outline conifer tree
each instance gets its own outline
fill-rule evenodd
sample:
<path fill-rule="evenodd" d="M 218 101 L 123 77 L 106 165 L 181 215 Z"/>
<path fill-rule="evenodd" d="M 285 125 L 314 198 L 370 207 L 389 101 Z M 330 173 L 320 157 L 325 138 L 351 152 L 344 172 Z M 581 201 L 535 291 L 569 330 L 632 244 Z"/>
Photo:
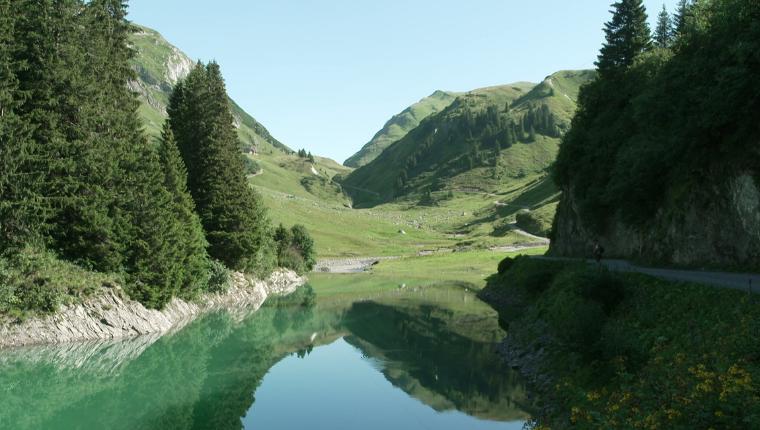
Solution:
<path fill-rule="evenodd" d="M 27 233 L 42 221 L 34 218 L 33 203 L 34 195 L 29 192 L 36 187 L 29 183 L 30 175 L 23 175 L 23 168 L 27 165 L 29 148 L 31 144 L 29 127 L 22 118 L 17 115 L 16 110 L 19 104 L 18 97 L 18 80 L 15 74 L 17 64 L 13 61 L 14 31 L 17 10 L 11 7 L 11 0 L 0 0 L 0 251 L 9 246 L 23 242 Z"/>
<path fill-rule="evenodd" d="M 156 151 L 145 144 L 134 148 L 142 165 L 140 177 L 141 185 L 132 188 L 133 205 L 129 209 L 132 222 L 131 234 L 126 263 L 130 284 L 129 292 L 131 296 L 151 308 L 162 308 L 171 298 L 179 293 L 185 279 L 183 235 L 180 225 L 175 218 L 173 198 L 163 185 L 165 180 Z"/>
<path fill-rule="evenodd" d="M 40 215 L 39 219 L 29 223 L 31 234 L 46 237 L 54 227 L 53 218 L 62 207 L 71 203 L 72 192 L 77 186 L 76 160 L 86 159 L 81 152 L 84 147 L 81 141 L 82 133 L 80 109 L 84 92 L 81 76 L 82 51 L 79 45 L 81 31 L 77 17 L 82 4 L 75 0 L 50 1 L 19 0 L 11 2 L 14 16 L 12 61 L 15 65 L 15 91 L 19 96 L 13 110 L 30 128 L 28 144 L 22 149 L 18 146 L 16 154 L 24 153 L 24 160 L 6 173 L 13 174 L 16 190 L 26 195 L 22 204 L 27 213 L 31 212 Z M 15 145 L 22 145 L 22 141 L 15 141 Z"/>
<path fill-rule="evenodd" d="M 679 37 L 686 33 L 687 27 L 688 17 L 690 13 L 692 4 L 690 0 L 679 0 L 676 12 L 672 23 L 675 35 Z"/>
<path fill-rule="evenodd" d="M 663 8 L 659 15 L 654 37 L 655 45 L 660 48 L 668 48 L 672 45 L 673 37 L 673 28 L 671 18 L 664 4 Z"/>
<path fill-rule="evenodd" d="M 611 21 L 605 24 L 605 33 L 606 41 L 602 48 L 596 64 L 602 77 L 615 74 L 629 67 L 637 56 L 651 47 L 651 34 L 647 19 L 646 10 L 641 0 L 620 0 L 612 5 L 612 11 L 613 17 Z"/>
<path fill-rule="evenodd" d="M 171 96 L 169 111 L 171 126 L 188 170 L 188 186 L 194 200 L 209 243 L 209 254 L 233 269 L 267 271 L 273 266 L 275 256 L 265 209 L 259 196 L 246 182 L 243 163 L 238 153 L 238 140 L 227 98 L 226 90 L 219 66 L 213 62 L 205 66 L 199 63 Z"/>
<path fill-rule="evenodd" d="M 180 260 L 184 273 L 180 294 L 184 297 L 192 298 L 205 289 L 209 271 L 209 261 L 206 251 L 208 244 L 205 238 L 200 220 L 195 212 L 195 206 L 187 187 L 187 172 L 178 149 L 172 132 L 168 122 L 165 122 L 163 128 L 159 156 L 164 176 L 164 185 L 173 200 L 173 216 L 179 226 L 181 239 L 179 243 L 182 249 Z"/>
<path fill-rule="evenodd" d="M 60 257 L 77 262 L 89 269 L 123 272 L 127 275 L 129 293 L 150 307 L 161 307 L 179 292 L 191 297 L 209 278 L 204 238 L 187 191 L 175 145 L 166 145 L 161 149 L 174 148 L 175 154 L 165 152 L 160 160 L 156 150 L 143 136 L 137 111 L 139 102 L 126 84 L 136 76 L 129 63 L 133 55 L 129 40 L 133 28 L 126 18 L 126 3 L 121 0 L 0 0 L 0 240 L 4 246 L 30 238 L 55 250 Z"/>

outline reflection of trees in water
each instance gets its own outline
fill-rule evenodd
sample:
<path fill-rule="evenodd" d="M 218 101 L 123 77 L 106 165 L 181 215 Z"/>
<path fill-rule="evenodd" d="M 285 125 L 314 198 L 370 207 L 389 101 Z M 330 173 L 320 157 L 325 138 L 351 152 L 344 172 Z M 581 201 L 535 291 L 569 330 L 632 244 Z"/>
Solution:
<path fill-rule="evenodd" d="M 478 340 L 482 331 L 491 330 L 496 321 L 490 318 L 479 319 L 470 314 L 457 312 L 428 305 L 408 306 L 394 306 L 368 302 L 354 304 L 346 317 L 345 324 L 352 335 L 345 340 L 360 349 L 365 355 L 381 359 L 383 373 L 390 382 L 437 410 L 459 410 L 477 417 L 501 420 L 516 420 L 528 418 L 524 410 L 527 403 L 525 390 L 516 372 L 504 365 L 495 355 L 494 344 Z M 465 335 L 467 330 L 472 331 L 472 336 Z"/>
<path fill-rule="evenodd" d="M 504 413 L 492 411 L 496 406 L 513 408 L 502 399 L 518 399 L 519 388 L 494 358 L 492 345 L 463 335 L 462 326 L 472 331 L 483 325 L 470 315 L 462 315 L 431 306 L 395 308 L 371 303 L 357 303 L 349 309 L 327 310 L 299 308 L 265 307 L 249 319 L 237 314 L 217 313 L 196 321 L 177 333 L 161 338 L 140 338 L 126 342 L 47 347 L 0 353 L 0 428 L 29 429 L 43 428 L 176 429 L 195 428 L 242 429 L 241 419 L 254 403 L 254 393 L 270 368 L 288 354 L 308 355 L 315 344 L 330 343 L 350 330 L 353 334 L 348 340 L 368 354 L 387 363 L 383 371 L 394 384 L 438 409 L 459 409 L 478 416 L 499 418 Z M 457 332 L 452 332 L 452 324 L 457 324 Z"/>
<path fill-rule="evenodd" d="M 241 418 L 254 402 L 253 393 L 268 369 L 291 351 L 305 348 L 310 338 L 292 330 L 278 335 L 273 320 L 278 309 L 262 308 L 255 316 L 242 322 L 226 313 L 218 313 L 197 321 L 174 335 L 163 337 L 112 371 L 102 372 L 104 360 L 98 360 L 101 354 L 90 349 L 65 347 L 54 354 L 44 351 L 40 357 L 51 361 L 29 360 L 30 353 L 11 355 L 3 352 L 0 367 L 0 428 L 29 429 L 45 428 L 174 429 L 201 428 L 242 429 Z M 284 314 L 291 316 L 290 327 L 305 324 L 304 311 L 292 310 Z M 107 344 L 100 351 L 106 353 L 115 346 Z"/>

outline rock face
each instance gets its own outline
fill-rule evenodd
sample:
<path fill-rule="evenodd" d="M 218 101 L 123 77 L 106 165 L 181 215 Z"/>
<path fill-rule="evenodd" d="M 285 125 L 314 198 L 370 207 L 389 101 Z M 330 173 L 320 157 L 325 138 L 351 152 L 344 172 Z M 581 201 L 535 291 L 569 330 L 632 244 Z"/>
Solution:
<path fill-rule="evenodd" d="M 550 249 L 550 255 L 574 257 L 590 256 L 594 238 L 598 237 L 605 250 L 605 257 L 639 259 L 678 265 L 698 266 L 703 265 L 718 265 L 751 269 L 760 269 L 760 190 L 754 172 L 741 172 L 735 176 L 692 195 L 681 198 L 662 207 L 642 229 L 635 229 L 622 223 L 614 214 L 610 215 L 604 232 L 597 236 L 586 227 L 579 214 L 572 190 L 565 190 L 558 209 L 553 240 Z"/>
<path fill-rule="evenodd" d="M 83 303 L 64 307 L 57 313 L 51 316 L 31 319 L 19 324 L 6 324 L 0 327 L 0 347 L 18 346 L 40 344 L 56 344 L 80 341 L 119 339 L 148 334 L 159 334 L 180 328 L 201 314 L 216 309 L 239 307 L 258 309 L 270 295 L 286 295 L 292 293 L 307 280 L 288 270 L 278 270 L 264 281 L 249 278 L 239 273 L 234 273 L 232 285 L 227 292 L 220 294 L 210 294 L 203 297 L 197 302 L 188 302 L 175 298 L 162 311 L 145 308 L 141 303 L 130 300 L 120 288 L 104 288 L 101 293 Z"/>

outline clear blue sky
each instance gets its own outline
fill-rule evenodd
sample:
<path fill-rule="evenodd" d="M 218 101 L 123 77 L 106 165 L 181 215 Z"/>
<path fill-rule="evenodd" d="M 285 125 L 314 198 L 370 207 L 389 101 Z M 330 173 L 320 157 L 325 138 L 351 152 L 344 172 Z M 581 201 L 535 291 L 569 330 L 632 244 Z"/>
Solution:
<path fill-rule="evenodd" d="M 328 156 L 340 162 L 358 150 L 394 114 L 436 90 L 465 91 L 481 87 L 521 81 L 537 82 L 557 70 L 592 68 L 603 39 L 602 26 L 609 18 L 609 0 L 228 0 L 205 1 L 187 0 L 130 0 L 130 20 L 155 29 L 190 56 L 205 61 L 215 59 L 222 67 L 230 95 L 246 110 L 266 126 L 274 136 L 294 149 L 305 148 L 316 154 Z M 645 0 L 652 24 L 664 2 Z M 665 0 L 671 11 L 677 0 Z"/>

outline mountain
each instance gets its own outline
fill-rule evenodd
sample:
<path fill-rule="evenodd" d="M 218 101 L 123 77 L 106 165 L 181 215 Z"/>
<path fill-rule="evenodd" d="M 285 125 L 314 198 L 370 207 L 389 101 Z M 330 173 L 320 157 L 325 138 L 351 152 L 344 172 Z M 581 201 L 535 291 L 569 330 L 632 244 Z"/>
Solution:
<path fill-rule="evenodd" d="M 357 207 L 368 207 L 402 198 L 422 198 L 435 192 L 460 190 L 483 191 L 501 188 L 509 185 L 511 179 L 518 179 L 544 172 L 556 157 L 561 136 L 569 129 L 580 87 L 595 76 L 594 71 L 562 71 L 549 76 L 539 84 L 522 83 L 478 89 L 458 96 L 447 108 L 426 118 L 405 136 L 388 147 L 372 161 L 348 175 L 342 182 L 345 190 L 350 193 Z"/>
<path fill-rule="evenodd" d="M 139 112 L 148 133 L 156 137 L 160 134 L 171 92 L 175 84 L 187 75 L 195 64 L 187 55 L 164 39 L 160 33 L 147 27 L 137 26 L 138 30 L 132 36 L 131 42 L 136 54 L 131 63 L 138 76 L 137 80 L 130 83 L 130 87 L 140 95 L 141 104 Z M 243 149 L 254 148 L 259 152 L 271 152 L 275 150 L 289 152 L 293 151 L 273 137 L 265 127 L 248 114 L 230 98 L 230 107 L 234 117 Z"/>
<path fill-rule="evenodd" d="M 384 150 L 393 143 L 402 138 L 410 131 L 418 126 L 420 122 L 429 116 L 437 113 L 449 106 L 459 94 L 450 92 L 438 91 L 424 98 L 391 118 L 362 149 L 344 162 L 345 166 L 357 168 L 367 164 L 373 160 Z"/>

